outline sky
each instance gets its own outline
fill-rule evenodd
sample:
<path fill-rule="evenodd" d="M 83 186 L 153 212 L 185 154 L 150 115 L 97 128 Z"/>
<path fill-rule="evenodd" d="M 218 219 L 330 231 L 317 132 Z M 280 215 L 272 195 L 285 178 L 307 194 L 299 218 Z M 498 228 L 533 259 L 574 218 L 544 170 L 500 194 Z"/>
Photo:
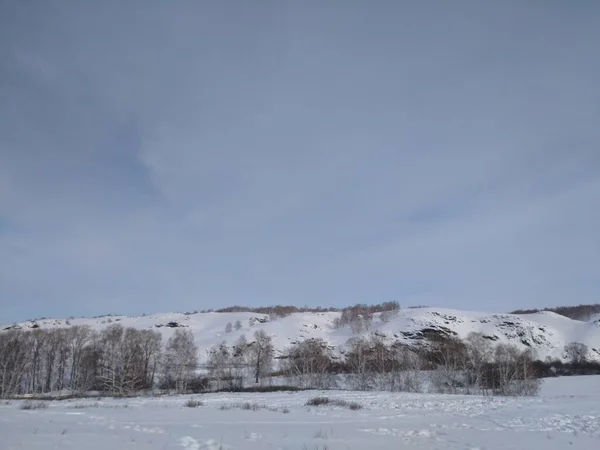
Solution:
<path fill-rule="evenodd" d="M 421 305 L 488 311 L 600 302 L 600 1 L 377 1 L 65 1 L 61 2 L 0 0 L 0 324 L 34 318 L 185 311 L 240 305 L 341 306 L 397 300 L 402 306 Z"/>

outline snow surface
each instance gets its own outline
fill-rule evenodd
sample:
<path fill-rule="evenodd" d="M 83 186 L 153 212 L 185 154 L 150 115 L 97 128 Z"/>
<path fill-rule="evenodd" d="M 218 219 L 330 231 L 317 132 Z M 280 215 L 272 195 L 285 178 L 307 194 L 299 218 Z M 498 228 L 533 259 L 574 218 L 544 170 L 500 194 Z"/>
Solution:
<path fill-rule="evenodd" d="M 600 361 L 600 321 L 596 320 L 585 322 L 570 319 L 551 312 L 542 312 L 524 315 L 498 314 L 435 308 L 401 309 L 397 316 L 384 323 L 378 314 L 369 329 L 362 332 L 363 336 L 375 332 L 386 335 L 387 339 L 418 345 L 422 340 L 421 331 L 429 329 L 448 331 L 461 338 L 467 337 L 470 332 L 481 332 L 497 343 L 512 343 L 522 348 L 531 348 L 538 359 L 555 358 L 566 360 L 564 346 L 571 342 L 581 342 L 589 347 L 588 359 Z M 206 357 L 206 350 L 223 342 L 232 346 L 243 333 L 249 341 L 255 331 L 262 329 L 272 336 L 276 351 L 282 353 L 290 344 L 310 338 L 322 338 L 338 351 L 342 350 L 351 338 L 356 337 L 348 326 L 338 329 L 333 328 L 333 320 L 341 314 L 337 312 L 320 313 L 297 313 L 270 321 L 268 315 L 251 313 L 201 313 L 188 315 L 177 313 L 158 314 L 140 317 L 118 316 L 95 318 L 59 319 L 46 319 L 21 323 L 15 325 L 25 330 L 35 326 L 42 328 L 53 328 L 74 325 L 88 325 L 99 330 L 115 323 L 137 328 L 151 328 L 162 332 L 165 342 L 175 330 L 164 325 L 174 321 L 192 331 L 200 351 L 201 361 Z M 225 333 L 226 324 L 240 320 L 243 329 Z"/>
<path fill-rule="evenodd" d="M 171 449 L 234 449 L 255 450 L 262 449 L 333 450 L 362 449 L 377 450 L 405 448 L 416 449 L 466 449 L 471 450 L 540 449 L 551 450 L 600 448 L 600 376 L 558 378 L 546 380 L 541 395 L 536 398 L 502 398 L 378 392 L 312 391 L 288 393 L 252 394 L 210 394 L 194 396 L 205 404 L 197 408 L 183 407 L 189 396 L 100 400 L 86 399 L 49 402 L 48 409 L 27 411 L 20 409 L 21 401 L 0 404 L 0 448 L 4 450 L 39 449 L 89 450 L 126 449 L 166 450 Z M 332 406 L 305 407 L 307 399 L 318 395 L 360 402 L 364 408 L 357 411 Z M 232 405 L 241 402 L 251 402 L 270 408 L 257 410 L 221 409 L 223 405 Z"/>

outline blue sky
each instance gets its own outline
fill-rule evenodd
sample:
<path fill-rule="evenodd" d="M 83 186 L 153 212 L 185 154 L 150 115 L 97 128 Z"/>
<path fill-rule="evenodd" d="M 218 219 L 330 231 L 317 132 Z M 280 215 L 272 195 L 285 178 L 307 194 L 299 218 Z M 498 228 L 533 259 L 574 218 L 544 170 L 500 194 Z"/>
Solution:
<path fill-rule="evenodd" d="M 505 311 L 517 308 L 600 301 L 600 2 L 449 2 L 269 1 L 247 2 L 72 1 L 58 2 L 0 0 L 0 324 L 35 317 L 192 310 L 238 304 L 342 305 L 397 300 L 403 305 L 425 304 L 466 309 Z"/>

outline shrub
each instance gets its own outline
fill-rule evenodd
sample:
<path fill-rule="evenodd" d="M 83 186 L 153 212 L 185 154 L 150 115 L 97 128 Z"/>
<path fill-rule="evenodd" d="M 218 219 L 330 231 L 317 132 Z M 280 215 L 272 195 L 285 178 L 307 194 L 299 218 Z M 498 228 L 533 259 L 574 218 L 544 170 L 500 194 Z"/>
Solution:
<path fill-rule="evenodd" d="M 93 403 L 78 403 L 74 404 L 71 406 L 69 406 L 69 408 L 74 409 L 82 409 L 93 408 L 97 408 L 101 405 L 97 402 Z"/>
<path fill-rule="evenodd" d="M 362 409 L 362 405 L 356 402 L 347 402 L 345 406 L 351 410 L 358 410 Z"/>
<path fill-rule="evenodd" d="M 188 388 L 190 392 L 195 393 L 201 393 L 210 390 L 210 381 L 208 377 L 198 376 L 188 381 Z"/>
<path fill-rule="evenodd" d="M 354 411 L 362 409 L 363 406 L 360 403 L 347 401 L 342 399 L 330 399 L 327 397 L 315 397 L 307 400 L 306 406 L 316 406 L 329 405 L 346 408 Z"/>
<path fill-rule="evenodd" d="M 220 409 L 223 410 L 237 409 L 246 410 L 257 411 L 261 409 L 267 409 L 267 407 L 265 406 L 260 405 L 256 403 L 245 402 L 241 402 L 239 403 L 235 403 L 231 404 L 221 405 Z"/>
<path fill-rule="evenodd" d="M 47 402 L 41 401 L 25 401 L 20 405 L 20 409 L 23 410 L 40 410 L 47 409 L 47 406 L 48 408 Z"/>
<path fill-rule="evenodd" d="M 184 406 L 190 408 L 195 408 L 199 407 L 203 405 L 203 402 L 201 401 L 196 400 L 192 399 L 190 399 L 185 402 Z"/>
<path fill-rule="evenodd" d="M 309 399 L 306 404 L 308 406 L 319 406 L 327 404 L 329 404 L 330 401 L 328 397 L 315 397 L 310 399 Z"/>
<path fill-rule="evenodd" d="M 238 402 L 240 403 L 224 404 L 220 406 L 220 410 L 224 411 L 234 409 L 238 409 L 250 411 L 254 411 L 265 410 L 273 412 L 280 412 L 286 414 L 290 412 L 288 408 L 286 407 L 279 409 L 275 407 L 271 407 L 255 403 L 247 402 Z"/>
<path fill-rule="evenodd" d="M 292 392 L 301 391 L 307 389 L 296 386 L 288 385 L 274 385 L 270 386 L 264 386 L 238 387 L 229 387 L 221 389 L 216 390 L 213 392 L 255 392 L 260 393 L 277 392 L 288 391 Z"/>

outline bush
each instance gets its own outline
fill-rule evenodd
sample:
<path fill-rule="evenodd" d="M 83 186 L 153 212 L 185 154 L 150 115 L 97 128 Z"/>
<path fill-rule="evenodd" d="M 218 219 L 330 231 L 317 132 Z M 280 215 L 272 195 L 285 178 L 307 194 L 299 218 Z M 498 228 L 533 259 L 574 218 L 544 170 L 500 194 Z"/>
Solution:
<path fill-rule="evenodd" d="M 288 391 L 292 392 L 301 391 L 306 389 L 296 386 L 287 385 L 283 385 L 279 386 L 276 385 L 272 386 L 257 386 L 241 388 L 231 387 L 216 390 L 213 392 L 235 392 L 246 393 L 255 392 L 260 393 L 277 392 Z"/>
<path fill-rule="evenodd" d="M 196 408 L 204 405 L 202 401 L 200 401 L 192 399 L 190 399 L 185 402 L 184 406 L 190 408 Z"/>
<path fill-rule="evenodd" d="M 20 405 L 20 409 L 23 410 L 40 410 L 47 409 L 47 406 L 48 408 L 47 402 L 41 401 L 25 401 Z"/>
<path fill-rule="evenodd" d="M 346 402 L 344 406 L 351 410 L 358 410 L 362 409 L 362 405 L 356 402 Z"/>
<path fill-rule="evenodd" d="M 315 397 L 310 399 L 309 399 L 306 404 L 308 406 L 319 406 L 327 404 L 329 404 L 330 401 L 328 397 Z"/>
<path fill-rule="evenodd" d="M 93 403 L 76 403 L 71 406 L 69 406 L 69 408 L 74 409 L 82 409 L 93 408 L 97 408 L 101 405 L 97 402 Z"/>
<path fill-rule="evenodd" d="M 538 395 L 541 389 L 542 384 L 542 380 L 538 379 L 530 379 L 526 380 L 518 380 L 513 383 L 508 390 L 507 395 L 512 396 L 534 396 Z"/>
<path fill-rule="evenodd" d="M 205 377 L 196 377 L 189 381 L 187 387 L 191 393 L 201 393 L 210 390 L 210 382 L 209 378 Z"/>
<path fill-rule="evenodd" d="M 561 376 L 582 375 L 600 375 L 600 363 L 595 361 L 584 361 L 580 363 L 564 363 L 560 360 L 535 361 L 534 366 L 537 373 L 542 378 Z"/>
<path fill-rule="evenodd" d="M 316 406 L 329 405 L 346 408 L 354 411 L 362 409 L 363 406 L 359 403 L 355 402 L 351 402 L 341 399 L 330 399 L 327 397 L 315 397 L 307 400 L 306 406 Z"/>
<path fill-rule="evenodd" d="M 279 409 L 275 407 L 271 407 L 255 403 L 245 402 L 238 402 L 240 403 L 225 404 L 221 405 L 219 409 L 223 411 L 234 409 L 238 409 L 250 411 L 254 411 L 265 410 L 273 412 L 280 412 L 286 414 L 290 412 L 288 408 L 286 407 Z"/>

